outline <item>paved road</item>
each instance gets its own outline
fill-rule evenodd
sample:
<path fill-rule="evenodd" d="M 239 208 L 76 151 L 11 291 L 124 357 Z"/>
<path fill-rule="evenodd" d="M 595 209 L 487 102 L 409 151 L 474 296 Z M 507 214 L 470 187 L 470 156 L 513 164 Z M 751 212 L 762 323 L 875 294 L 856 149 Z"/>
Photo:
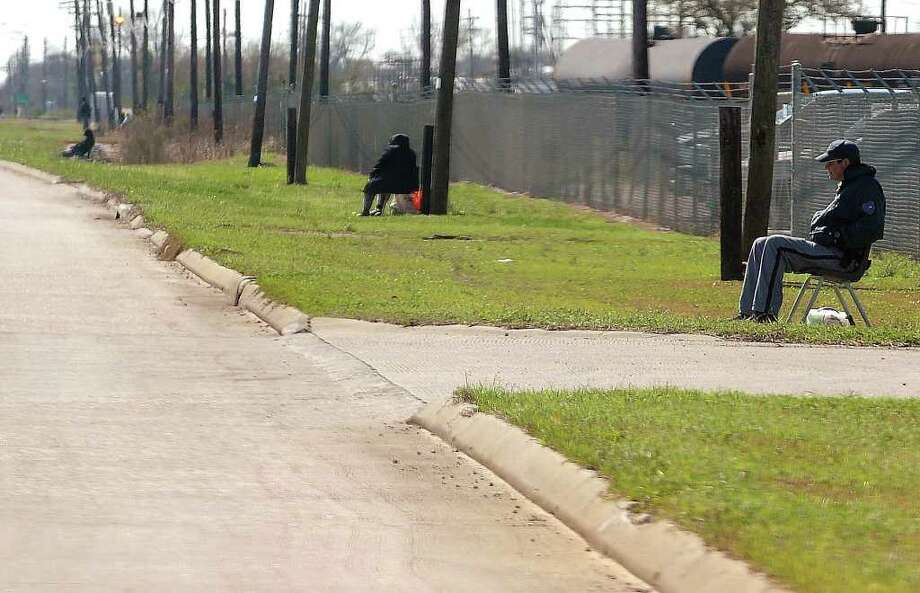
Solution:
<path fill-rule="evenodd" d="M 193 281 L 175 265 L 158 262 L 132 232 L 103 219 L 106 213 L 68 190 L 0 171 L 0 484 L 0 591 L 5 593 L 208 592 L 470 592 L 647 591 L 645 586 L 614 563 L 586 550 L 584 542 L 477 465 L 404 421 L 421 403 L 354 359 L 311 335 L 281 338 L 222 301 L 220 294 Z"/>
<path fill-rule="evenodd" d="M 658 335 L 624 332 L 510 330 L 482 327 L 406 327 L 338 319 L 313 319 L 313 332 L 329 343 L 360 358 L 390 380 L 427 401 L 447 398 L 458 385 L 492 384 L 522 388 L 674 385 L 707 389 L 737 389 L 755 393 L 782 393 L 830 395 L 853 394 L 910 397 L 920 395 L 920 349 L 850 348 L 748 343 L 692 335 Z"/>

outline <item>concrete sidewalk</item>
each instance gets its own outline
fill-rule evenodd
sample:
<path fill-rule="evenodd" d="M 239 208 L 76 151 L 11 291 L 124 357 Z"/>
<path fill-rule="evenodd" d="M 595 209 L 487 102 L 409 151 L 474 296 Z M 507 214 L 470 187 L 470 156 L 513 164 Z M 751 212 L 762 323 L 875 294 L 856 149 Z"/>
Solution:
<path fill-rule="evenodd" d="M 368 370 L 365 365 L 307 333 L 281 338 L 246 313 L 227 305 L 222 294 L 195 281 L 177 265 L 160 263 L 131 231 L 113 224 L 107 211 L 79 198 L 73 191 L 0 171 L 0 496 L 0 591 L 12 593 L 203 592 L 470 592 L 647 591 L 651 590 L 615 563 L 587 549 L 583 540 L 470 459 L 403 421 L 421 405 L 417 399 Z"/>
<path fill-rule="evenodd" d="M 663 335 L 617 332 L 520 330 L 462 326 L 408 327 L 349 320 L 315 318 L 311 321 L 314 334 L 370 365 L 384 377 L 426 401 L 445 399 L 460 385 L 481 383 L 522 388 L 567 387 L 609 387 L 667 385 L 707 389 L 734 389 L 756 393 L 775 393 L 914 397 L 920 394 L 920 349 L 855 348 L 742 342 L 695 335 Z"/>

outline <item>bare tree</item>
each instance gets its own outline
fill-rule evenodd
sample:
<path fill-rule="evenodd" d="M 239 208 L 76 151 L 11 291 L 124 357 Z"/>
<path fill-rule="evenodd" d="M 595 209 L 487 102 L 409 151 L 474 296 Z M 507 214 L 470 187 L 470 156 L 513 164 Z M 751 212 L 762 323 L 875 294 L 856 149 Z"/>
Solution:
<path fill-rule="evenodd" d="M 755 29 L 757 20 L 758 0 L 658 0 L 655 4 L 659 13 L 663 10 L 673 15 L 677 21 L 697 31 L 709 34 L 724 36 L 747 34 Z M 828 16 L 846 16 L 854 13 L 858 7 L 858 2 L 854 0 L 787 0 L 784 15 L 784 29 L 788 30 L 806 18 Z"/>

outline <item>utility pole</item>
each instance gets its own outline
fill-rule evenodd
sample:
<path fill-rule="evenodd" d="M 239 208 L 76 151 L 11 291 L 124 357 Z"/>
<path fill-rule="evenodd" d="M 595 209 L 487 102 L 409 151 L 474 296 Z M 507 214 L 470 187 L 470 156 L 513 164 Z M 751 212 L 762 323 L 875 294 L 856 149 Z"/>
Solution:
<path fill-rule="evenodd" d="M 301 90 L 299 106 L 294 183 L 303 185 L 307 183 L 306 171 L 307 166 L 313 82 L 316 57 L 316 48 L 319 6 L 320 0 L 310 0 L 309 5 L 306 36 L 304 51 L 303 69 L 301 79 Z"/>
<path fill-rule="evenodd" d="M 190 102 L 190 126 L 192 130 L 197 129 L 198 123 L 198 52 L 197 29 L 197 0 L 191 0 L 190 5 L 190 92 L 189 96 Z"/>
<path fill-rule="evenodd" d="M 443 23 L 443 41 L 440 65 L 440 86 L 437 99 L 435 139 L 433 160 L 432 187 L 430 206 L 430 214 L 446 214 L 448 209 L 448 201 L 450 169 L 451 127 L 452 122 L 453 98 L 456 68 L 456 58 L 459 32 L 460 10 L 460 0 L 445 0 L 445 17 Z"/>
<path fill-rule="evenodd" d="M 114 127 L 115 123 L 114 118 L 114 107 L 111 94 L 112 88 L 110 84 L 109 74 L 108 53 L 107 41 L 105 32 L 104 17 L 101 1 L 96 0 L 97 16 L 98 28 L 100 33 L 101 53 L 101 63 L 108 119 L 110 127 Z"/>
<path fill-rule="evenodd" d="M 86 49 L 86 60 L 88 88 L 91 95 L 92 107 L 94 114 L 94 120 L 98 129 L 101 125 L 101 119 L 98 99 L 96 95 L 95 70 L 95 66 L 94 53 L 92 45 L 91 30 L 91 9 L 90 0 L 84 0 L 83 11 L 83 36 Z"/>
<path fill-rule="evenodd" d="M 320 62 L 320 100 L 324 100 L 328 98 L 329 94 L 330 55 L 331 13 L 331 0 L 324 0 L 323 5 L 323 23 L 321 43 Z"/>
<path fill-rule="evenodd" d="M 474 67 L 474 34 L 479 30 L 474 26 L 479 17 L 474 17 L 471 10 L 468 10 L 468 17 L 466 18 L 468 34 L 468 64 L 469 78 L 471 79 L 475 76 Z"/>
<path fill-rule="evenodd" d="M 498 60 L 498 84 L 500 89 L 508 91 L 511 89 L 510 54 L 509 49 L 508 14 L 507 0 L 497 0 L 497 38 Z"/>
<path fill-rule="evenodd" d="M 420 81 L 421 91 L 425 97 L 431 93 L 431 9 L 430 0 L 422 0 L 421 43 L 421 68 Z"/>
<path fill-rule="evenodd" d="M 243 95 L 242 63 L 241 42 L 241 11 L 240 0 L 236 0 L 235 5 L 235 39 L 236 43 L 235 50 L 235 93 L 238 97 Z"/>
<path fill-rule="evenodd" d="M 141 110 L 146 112 L 148 106 L 149 96 L 150 57 L 149 46 L 149 11 L 148 0 L 144 0 L 143 25 L 143 31 L 142 48 L 143 52 L 142 61 L 143 76 L 142 83 L 142 91 Z"/>
<path fill-rule="evenodd" d="M 109 17 L 109 25 L 110 35 L 112 42 L 112 75 L 114 110 L 117 122 L 121 121 L 122 110 L 121 105 L 121 80 L 119 62 L 119 48 L 120 26 L 117 35 L 115 25 L 115 19 L 113 5 L 111 0 L 107 0 L 107 9 Z"/>
<path fill-rule="evenodd" d="M 175 23 L 174 4 L 175 0 L 167 0 L 167 44 L 166 48 L 167 70 L 166 88 L 164 102 L 164 117 L 167 124 L 171 124 L 175 114 L 174 108 L 175 96 Z"/>
<path fill-rule="evenodd" d="M 296 86 L 297 61 L 298 57 L 299 15 L 299 0 L 291 0 L 290 46 L 289 59 L 288 84 L 290 90 L 293 90 Z"/>
<path fill-rule="evenodd" d="M 206 33 L 205 54 L 205 75 L 206 79 L 205 90 L 205 96 L 208 101 L 212 98 L 212 92 L 213 74 L 212 69 L 213 65 L 212 58 L 212 36 L 210 0 L 204 0 Z"/>
<path fill-rule="evenodd" d="M 221 37 L 222 45 L 221 49 L 222 55 L 222 72 L 225 76 L 229 76 L 229 70 L 227 62 L 228 58 L 227 45 L 227 37 L 228 33 L 227 24 L 227 10 L 223 8 L 222 14 L 223 18 L 222 23 L 222 32 Z M 222 77 L 222 84 L 227 83 Z"/>
<path fill-rule="evenodd" d="M 79 106 L 82 99 L 87 98 L 86 61 L 86 46 L 83 31 L 79 0 L 73 0 L 75 36 L 75 52 L 78 58 L 77 63 L 77 78 L 78 76 L 77 87 L 78 92 L 77 105 Z"/>
<path fill-rule="evenodd" d="M 286 114 L 286 161 L 287 183 L 294 184 L 295 177 L 297 124 L 297 108 L 292 105 L 293 101 L 291 95 L 296 91 L 299 27 L 299 10 L 300 0 L 291 0 L 290 43 L 288 81 L 288 98 Z"/>
<path fill-rule="evenodd" d="M 109 126 L 115 126 L 115 107 L 112 103 L 112 87 L 109 80 L 109 69 L 108 42 L 105 36 L 105 27 L 104 16 L 102 12 L 102 1 L 96 0 L 96 20 L 99 25 L 99 42 L 101 46 L 99 52 L 101 56 L 102 64 L 102 85 L 105 92 L 105 105 L 108 112 Z"/>
<path fill-rule="evenodd" d="M 135 30 L 136 22 L 136 17 L 134 0 L 130 0 L 129 4 L 130 16 L 130 62 L 131 74 L 132 96 L 132 109 L 135 116 L 139 110 L 138 91 L 139 87 L 138 83 L 137 60 L 137 47 Z"/>
<path fill-rule="evenodd" d="M 784 7 L 784 0 L 760 0 L 756 33 L 754 80 L 752 94 L 749 161 L 746 204 L 744 215 L 744 232 L 743 253 L 748 253 L 755 239 L 767 235 L 772 194 L 772 186 L 775 155 L 775 119 L 778 71 Z"/>
<path fill-rule="evenodd" d="M 68 45 L 68 39 L 65 35 L 63 46 L 63 55 L 60 62 L 62 76 L 61 101 L 61 105 L 64 110 L 67 110 L 69 106 L 69 71 L 67 64 L 69 56 Z"/>
<path fill-rule="evenodd" d="M 41 87 L 42 105 L 40 111 L 41 114 L 46 114 L 47 110 L 47 83 L 48 73 L 47 69 L 48 47 L 47 38 L 43 38 L 43 50 L 42 73 Z"/>
<path fill-rule="evenodd" d="M 221 143 L 223 136 L 222 91 L 223 80 L 222 75 L 220 41 L 220 0 L 211 0 L 213 9 L 212 20 L 214 24 L 212 41 L 213 77 L 213 118 L 215 138 L 215 143 Z"/>
<path fill-rule="evenodd" d="M 633 27 L 632 54 L 633 70 L 632 75 L 635 80 L 649 80 L 648 39 L 647 10 L 647 0 L 633 0 L 632 4 L 633 8 Z"/>
<path fill-rule="evenodd" d="M 886 0 L 881 0 L 881 31 L 883 34 L 887 32 L 886 4 Z"/>
<path fill-rule="evenodd" d="M 272 24 L 274 0 L 266 0 L 260 54 L 259 71 L 258 75 L 256 108 L 254 115 L 250 154 L 248 165 L 250 168 L 260 166 L 264 127 L 267 87 L 270 58 Z"/>
<path fill-rule="evenodd" d="M 166 5 L 168 0 L 162 0 L 160 36 L 158 47 L 158 54 L 159 60 L 158 64 L 159 76 L 158 101 L 158 116 L 162 118 L 165 114 L 166 69 L 166 59 L 168 40 L 168 22 Z"/>

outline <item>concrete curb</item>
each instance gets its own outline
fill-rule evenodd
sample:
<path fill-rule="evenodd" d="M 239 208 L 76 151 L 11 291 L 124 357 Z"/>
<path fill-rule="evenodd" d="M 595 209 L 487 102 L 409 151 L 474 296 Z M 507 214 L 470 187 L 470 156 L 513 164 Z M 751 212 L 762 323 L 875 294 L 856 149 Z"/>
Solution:
<path fill-rule="evenodd" d="M 27 176 L 53 184 L 59 184 L 61 181 L 61 177 L 54 175 L 16 163 L 4 160 L 0 160 L 0 166 L 12 172 Z"/>
<path fill-rule="evenodd" d="M 294 308 L 274 302 L 266 297 L 259 286 L 253 281 L 244 282 L 239 299 L 239 306 L 251 312 L 267 323 L 281 335 L 288 335 L 310 331 L 310 318 L 300 311 Z"/>
<path fill-rule="evenodd" d="M 607 494 L 608 481 L 568 460 L 558 453 L 544 446 L 518 428 L 490 415 L 479 413 L 473 405 L 449 401 L 429 404 L 413 416 L 410 421 L 432 432 L 490 469 L 535 503 L 556 516 L 600 551 L 608 555 L 662 593 L 792 593 L 751 570 L 745 563 L 708 548 L 698 536 L 682 530 L 669 522 L 652 520 L 648 515 L 631 513 L 629 501 L 612 501 Z"/>
<path fill-rule="evenodd" d="M 239 304 L 243 280 L 255 280 L 252 276 L 247 277 L 234 270 L 225 267 L 193 250 L 185 250 L 176 257 L 177 261 L 186 268 L 206 282 L 222 290 L 231 304 L 235 305 Z"/>

